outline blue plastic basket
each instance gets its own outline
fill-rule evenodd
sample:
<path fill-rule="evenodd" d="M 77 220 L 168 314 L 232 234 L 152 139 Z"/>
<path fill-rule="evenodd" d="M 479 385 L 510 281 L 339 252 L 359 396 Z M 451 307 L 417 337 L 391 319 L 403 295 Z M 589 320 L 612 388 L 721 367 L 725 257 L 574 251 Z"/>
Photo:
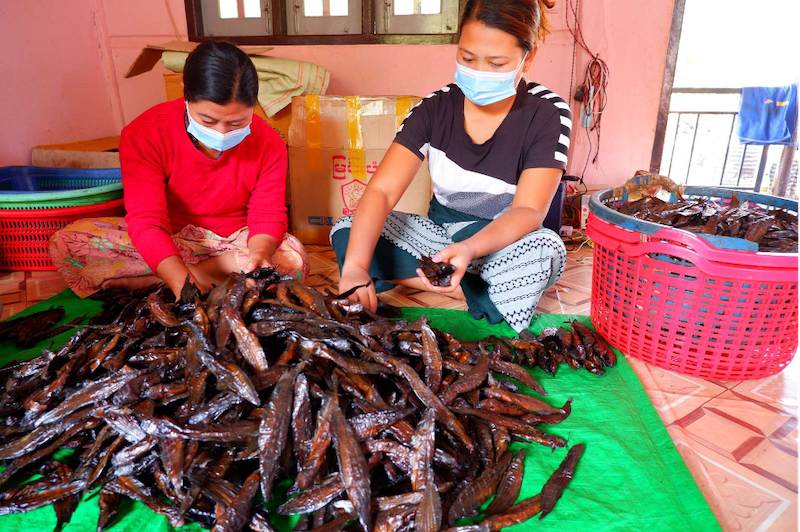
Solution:
<path fill-rule="evenodd" d="M 690 200 L 709 198 L 724 206 L 730 203 L 732 196 L 736 195 L 741 203 L 764 212 L 781 209 L 795 215 L 798 215 L 798 202 L 791 199 L 751 192 L 714 187 L 685 186 L 682 194 L 685 199 Z M 618 206 L 628 202 L 628 192 L 623 188 L 621 197 L 614 197 L 614 188 L 594 193 L 590 199 L 590 211 L 600 219 L 628 230 L 652 236 L 668 226 L 639 219 L 621 213 L 609 206 Z M 705 240 L 716 248 L 743 251 L 758 251 L 758 244 L 739 238 L 693 233 L 689 233 Z M 644 174 L 634 177 L 631 181 L 634 185 L 648 184 L 651 174 Z M 678 199 L 676 194 L 672 191 L 669 203 L 676 203 Z M 688 233 L 684 229 L 669 229 Z"/>
<path fill-rule="evenodd" d="M 97 204 L 122 198 L 121 169 L 82 169 L 21 166 L 0 167 L 0 209 L 28 210 L 33 209 L 46 209 Z"/>

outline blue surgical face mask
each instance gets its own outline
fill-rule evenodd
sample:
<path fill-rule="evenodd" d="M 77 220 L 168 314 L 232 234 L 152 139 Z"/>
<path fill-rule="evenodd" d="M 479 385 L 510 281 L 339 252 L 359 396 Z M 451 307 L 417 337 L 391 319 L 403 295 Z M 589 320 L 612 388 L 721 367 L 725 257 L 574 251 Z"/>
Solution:
<path fill-rule="evenodd" d="M 490 105 L 516 94 L 516 87 L 515 80 L 525 61 L 526 53 L 519 65 L 515 70 L 508 72 L 498 72 L 480 71 L 469 68 L 456 62 L 455 82 L 467 98 L 476 105 L 483 106 Z"/>
<path fill-rule="evenodd" d="M 188 102 L 186 103 L 188 120 L 187 132 L 194 136 L 197 140 L 210 149 L 221 152 L 230 149 L 241 143 L 250 133 L 250 124 L 243 128 L 232 130 L 224 134 L 196 122 L 188 110 Z"/>

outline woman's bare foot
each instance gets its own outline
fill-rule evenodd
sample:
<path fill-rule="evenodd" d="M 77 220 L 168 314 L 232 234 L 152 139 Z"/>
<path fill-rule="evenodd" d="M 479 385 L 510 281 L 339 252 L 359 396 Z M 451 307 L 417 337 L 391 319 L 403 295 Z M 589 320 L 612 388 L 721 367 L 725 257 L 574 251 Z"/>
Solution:
<path fill-rule="evenodd" d="M 125 289 L 136 290 L 150 286 L 152 286 L 163 283 L 156 275 L 146 275 L 148 276 L 125 277 L 126 278 L 108 279 L 101 284 L 101 289 L 112 289 L 121 288 Z"/>
<path fill-rule="evenodd" d="M 421 291 L 428 291 L 427 289 L 419 277 L 413 277 L 411 278 L 389 281 L 395 284 Z M 452 292 L 441 294 L 453 299 L 461 301 L 466 301 L 462 288 L 459 286 Z"/>

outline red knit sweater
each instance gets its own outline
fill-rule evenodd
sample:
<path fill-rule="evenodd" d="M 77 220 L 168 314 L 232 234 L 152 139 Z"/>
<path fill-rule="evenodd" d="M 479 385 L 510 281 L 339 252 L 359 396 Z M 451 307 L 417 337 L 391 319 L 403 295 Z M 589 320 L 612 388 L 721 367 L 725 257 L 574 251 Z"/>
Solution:
<path fill-rule="evenodd" d="M 123 129 L 119 148 L 126 217 L 130 238 L 153 272 L 161 261 L 170 256 L 180 255 L 170 236 L 189 224 L 210 230 L 221 236 L 227 236 L 245 226 L 249 226 L 249 236 L 260 234 L 272 235 L 280 243 L 287 228 L 285 189 L 287 166 L 286 148 L 278 134 L 258 116 L 253 117 L 250 135 L 234 148 L 224 151 L 217 161 L 206 157 L 194 146 L 187 133 L 184 120 L 185 105 L 183 98 L 154 106 Z"/>

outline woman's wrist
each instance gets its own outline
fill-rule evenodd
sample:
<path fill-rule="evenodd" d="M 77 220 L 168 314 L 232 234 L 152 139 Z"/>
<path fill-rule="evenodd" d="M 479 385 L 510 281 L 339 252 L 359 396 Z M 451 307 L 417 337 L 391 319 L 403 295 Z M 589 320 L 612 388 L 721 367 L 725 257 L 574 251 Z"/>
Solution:
<path fill-rule="evenodd" d="M 179 293 L 182 289 L 186 281 L 187 277 L 192 277 L 189 268 L 183 267 L 180 272 L 176 270 L 170 277 L 169 280 L 163 279 L 166 285 L 175 293 Z"/>
<path fill-rule="evenodd" d="M 257 254 L 261 255 L 268 259 L 274 254 L 278 247 L 278 243 L 276 239 L 269 235 L 262 234 L 260 235 L 254 235 L 248 243 L 248 251 L 251 256 Z"/>
<path fill-rule="evenodd" d="M 473 260 L 476 256 L 476 250 L 474 241 L 471 241 L 471 238 L 465 240 L 461 242 L 465 249 L 465 253 Z"/>
<path fill-rule="evenodd" d="M 342 268 L 341 274 L 342 276 L 351 274 L 355 273 L 359 273 L 368 272 L 368 267 L 364 267 L 358 264 L 353 263 L 349 263 L 346 261 Z"/>
<path fill-rule="evenodd" d="M 179 292 L 182 288 L 187 276 L 191 274 L 188 268 L 181 258 L 173 255 L 164 259 L 157 265 L 155 273 L 173 292 Z"/>
<path fill-rule="evenodd" d="M 462 246 L 462 254 L 467 256 L 471 260 L 477 257 L 476 252 L 477 254 L 476 247 L 475 236 L 474 236 L 455 244 Z"/>
<path fill-rule="evenodd" d="M 248 252 L 250 256 L 256 255 L 257 254 L 268 257 L 275 253 L 273 253 L 269 252 L 268 248 L 262 247 L 258 247 L 256 248 L 249 248 Z"/>

